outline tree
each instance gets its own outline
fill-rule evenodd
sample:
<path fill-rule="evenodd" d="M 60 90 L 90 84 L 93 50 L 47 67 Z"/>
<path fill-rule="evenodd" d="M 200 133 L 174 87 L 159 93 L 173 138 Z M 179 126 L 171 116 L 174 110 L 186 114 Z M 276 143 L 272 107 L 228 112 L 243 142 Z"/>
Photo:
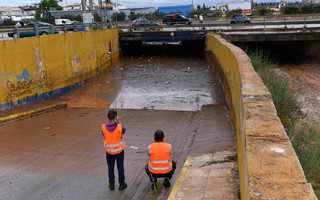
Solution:
<path fill-rule="evenodd" d="M 101 22 L 101 18 L 98 13 L 94 13 L 94 17 L 93 15 L 94 19 L 94 21 L 97 22 Z"/>
<path fill-rule="evenodd" d="M 115 21 L 125 21 L 126 17 L 126 14 L 123 12 L 119 12 L 121 13 L 114 13 L 112 16 L 112 20 Z"/>
<path fill-rule="evenodd" d="M 36 14 L 35 16 L 37 20 L 40 20 L 41 18 L 41 13 L 49 12 L 50 10 L 50 8 L 57 8 L 55 9 L 60 10 L 64 9 L 62 7 L 58 5 L 58 1 L 56 0 L 41 0 L 40 4 L 39 2 L 39 6 L 36 10 Z"/>
<path fill-rule="evenodd" d="M 205 3 L 203 3 L 203 5 L 202 9 L 205 10 L 207 9 Z"/>
<path fill-rule="evenodd" d="M 197 8 L 198 11 L 199 9 L 200 11 L 201 7 L 198 3 Z"/>

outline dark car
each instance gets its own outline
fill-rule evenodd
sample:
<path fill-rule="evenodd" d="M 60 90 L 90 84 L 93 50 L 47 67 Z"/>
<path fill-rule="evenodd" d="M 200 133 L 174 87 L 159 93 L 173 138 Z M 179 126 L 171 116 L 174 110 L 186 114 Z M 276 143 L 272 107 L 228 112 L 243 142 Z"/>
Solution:
<path fill-rule="evenodd" d="M 236 14 L 232 16 L 231 23 L 232 24 L 247 23 L 245 24 L 250 23 L 251 23 L 251 19 L 246 16 L 242 14 Z"/>
<path fill-rule="evenodd" d="M 181 15 L 178 13 L 176 14 L 172 14 L 164 16 L 163 20 L 163 24 L 171 25 L 176 24 L 189 24 L 189 26 L 192 22 L 192 19 L 188 18 L 184 17 L 186 16 Z"/>
<path fill-rule="evenodd" d="M 162 27 L 157 23 L 147 19 L 137 19 L 133 21 L 131 25 L 131 29 L 150 28 L 151 29 L 161 29 Z"/>
<path fill-rule="evenodd" d="M 39 27 L 43 26 L 47 26 L 49 28 L 47 29 L 39 29 L 38 31 L 38 35 L 46 35 L 54 33 L 54 34 L 58 34 L 60 32 L 57 30 L 53 30 L 53 33 L 52 30 L 50 28 L 51 24 L 43 22 L 37 21 L 39 22 L 30 22 L 25 24 L 27 25 L 22 27 L 28 27 L 30 28 L 35 26 L 36 24 Z M 36 36 L 36 34 L 35 30 L 31 30 L 23 31 L 23 28 L 20 27 L 19 30 L 20 30 L 19 32 L 20 38 L 28 37 L 32 37 Z M 8 35 L 9 37 L 18 38 L 16 33 L 8 33 Z"/>

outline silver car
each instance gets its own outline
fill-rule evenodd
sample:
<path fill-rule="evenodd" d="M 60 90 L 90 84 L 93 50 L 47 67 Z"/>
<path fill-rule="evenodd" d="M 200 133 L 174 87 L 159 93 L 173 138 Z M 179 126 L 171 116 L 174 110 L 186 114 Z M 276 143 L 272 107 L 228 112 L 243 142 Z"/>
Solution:
<path fill-rule="evenodd" d="M 234 15 L 233 15 L 231 20 L 231 24 L 235 24 L 244 23 L 246 24 L 251 23 L 251 19 L 246 16 L 242 14 L 236 14 Z"/>

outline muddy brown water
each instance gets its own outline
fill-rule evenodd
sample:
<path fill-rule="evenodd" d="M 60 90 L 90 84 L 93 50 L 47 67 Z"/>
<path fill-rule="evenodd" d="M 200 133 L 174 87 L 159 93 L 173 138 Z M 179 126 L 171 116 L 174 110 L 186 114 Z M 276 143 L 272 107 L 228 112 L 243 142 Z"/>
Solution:
<path fill-rule="evenodd" d="M 163 200 L 167 198 L 188 155 L 196 155 L 234 149 L 236 144 L 234 131 L 223 98 L 218 82 L 213 71 L 205 59 L 201 57 L 181 58 L 135 57 L 122 58 L 119 63 L 108 68 L 98 76 L 70 93 L 53 100 L 56 101 L 68 100 L 67 108 L 39 115 L 19 121 L 0 126 L 0 199 L 155 199 L 156 197 L 150 187 L 150 183 L 145 173 L 144 168 L 148 160 L 147 151 L 147 146 L 152 143 L 155 130 L 162 129 L 165 133 L 165 141 L 172 144 L 174 151 L 174 158 L 177 162 L 177 169 L 171 181 L 171 188 L 161 190 L 160 196 Z M 125 151 L 125 172 L 128 188 L 122 191 L 116 190 L 112 191 L 108 190 L 107 168 L 100 129 L 101 125 L 106 122 L 106 113 L 110 107 L 118 110 L 120 120 L 128 130 L 124 136 L 127 143 Z M 46 104 L 46 101 L 37 103 L 37 105 Z"/>

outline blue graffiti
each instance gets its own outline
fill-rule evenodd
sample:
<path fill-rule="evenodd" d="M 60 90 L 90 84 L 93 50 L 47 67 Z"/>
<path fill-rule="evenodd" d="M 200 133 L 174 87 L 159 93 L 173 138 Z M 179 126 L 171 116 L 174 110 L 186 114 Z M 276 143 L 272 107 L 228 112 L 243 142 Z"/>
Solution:
<path fill-rule="evenodd" d="M 24 69 L 22 74 L 18 76 L 17 77 L 18 82 L 19 80 L 23 80 L 32 82 L 33 79 L 31 75 L 28 71 L 29 70 Z"/>

